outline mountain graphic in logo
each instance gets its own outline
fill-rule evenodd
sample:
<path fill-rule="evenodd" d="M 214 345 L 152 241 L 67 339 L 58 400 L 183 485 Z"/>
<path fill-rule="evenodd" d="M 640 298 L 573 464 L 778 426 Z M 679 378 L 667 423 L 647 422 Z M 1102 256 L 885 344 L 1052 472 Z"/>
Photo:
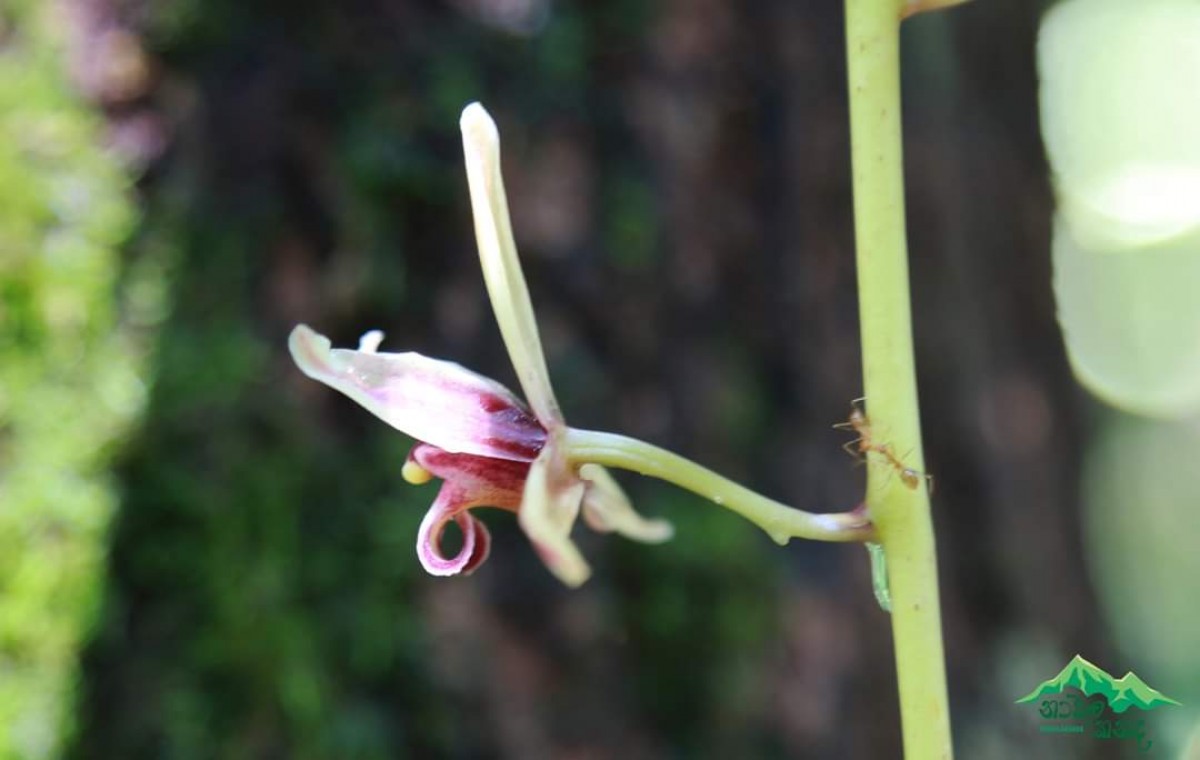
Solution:
<path fill-rule="evenodd" d="M 1180 705 L 1177 701 L 1152 688 L 1131 671 L 1118 679 L 1112 677 L 1109 673 L 1078 655 L 1076 655 L 1055 677 L 1043 682 L 1025 697 L 1018 699 L 1015 703 L 1028 703 L 1050 694 L 1059 694 L 1070 688 L 1078 689 L 1085 696 L 1103 696 L 1114 713 L 1122 713 L 1132 706 L 1146 711 L 1165 705 Z"/>

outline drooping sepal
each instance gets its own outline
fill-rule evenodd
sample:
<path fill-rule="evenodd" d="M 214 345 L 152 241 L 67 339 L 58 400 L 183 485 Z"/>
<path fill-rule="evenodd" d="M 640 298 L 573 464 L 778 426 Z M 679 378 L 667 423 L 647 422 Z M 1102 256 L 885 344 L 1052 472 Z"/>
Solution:
<path fill-rule="evenodd" d="M 586 482 L 587 486 L 582 505 L 583 518 L 589 527 L 598 532 L 615 532 L 628 538 L 647 543 L 660 543 L 668 540 L 674 535 L 673 527 L 668 521 L 661 519 L 649 519 L 636 512 L 628 498 L 617 482 L 604 467 L 594 464 L 584 464 L 579 469 L 579 477 Z"/>
<path fill-rule="evenodd" d="M 550 571 L 569 587 L 578 587 L 590 577 L 590 567 L 570 537 L 571 530 L 578 516 L 586 485 L 570 471 L 560 445 L 552 438 L 535 461 L 531 464 L 518 515 L 519 524 Z"/>

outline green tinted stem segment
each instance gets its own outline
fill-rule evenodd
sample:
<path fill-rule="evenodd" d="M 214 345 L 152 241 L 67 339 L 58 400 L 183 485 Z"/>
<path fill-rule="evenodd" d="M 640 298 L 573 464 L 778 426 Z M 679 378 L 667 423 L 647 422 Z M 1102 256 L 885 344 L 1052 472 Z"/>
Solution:
<path fill-rule="evenodd" d="M 755 523 L 779 544 L 786 544 L 791 537 L 838 542 L 870 541 L 875 531 L 860 511 L 825 514 L 815 514 L 796 509 L 758 494 L 706 468 L 669 451 L 637 439 L 610 433 L 571 429 L 566 434 L 567 457 L 574 463 L 593 463 L 632 471 L 666 481 L 707 498 Z"/>
<path fill-rule="evenodd" d="M 866 403 L 869 422 L 878 439 L 881 432 L 895 451 L 907 452 L 905 465 L 924 472 L 912 340 L 904 204 L 901 134 L 899 27 L 906 4 L 900 0 L 845 0 L 856 250 Z M 868 467 L 867 506 L 886 559 L 887 585 L 890 595 L 905 757 L 915 760 L 948 758 L 952 756 L 934 539 L 927 488 L 923 481 L 910 489 L 889 467 Z"/>

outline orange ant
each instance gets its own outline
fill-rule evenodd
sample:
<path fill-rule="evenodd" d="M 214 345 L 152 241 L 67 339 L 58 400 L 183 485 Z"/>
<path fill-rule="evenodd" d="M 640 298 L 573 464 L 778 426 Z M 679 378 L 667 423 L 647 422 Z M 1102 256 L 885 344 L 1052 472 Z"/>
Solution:
<path fill-rule="evenodd" d="M 868 453 L 873 452 L 883 457 L 890 466 L 897 472 L 905 486 L 915 491 L 923 478 L 931 495 L 934 489 L 934 480 L 932 475 L 924 474 L 906 465 L 902 459 L 896 455 L 891 444 L 876 442 L 873 437 L 868 416 L 856 404 L 863 399 L 856 399 L 852 404 L 852 411 L 847 422 L 834 425 L 835 429 L 850 429 L 858 434 L 858 438 L 843 445 L 843 449 L 856 458 L 864 460 Z"/>

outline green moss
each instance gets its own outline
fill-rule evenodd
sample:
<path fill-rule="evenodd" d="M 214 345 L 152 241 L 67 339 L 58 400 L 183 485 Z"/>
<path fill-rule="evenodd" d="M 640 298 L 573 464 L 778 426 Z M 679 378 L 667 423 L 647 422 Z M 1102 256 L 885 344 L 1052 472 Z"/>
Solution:
<path fill-rule="evenodd" d="M 6 3 L 5 45 L 0 63 L 0 283 L 0 508 L 0 631 L 0 758 L 35 758 L 55 756 L 71 731 L 79 649 L 93 621 L 103 572 L 106 533 L 115 500 L 105 469 L 113 444 L 140 408 L 145 389 L 139 376 L 137 341 L 118 318 L 118 247 L 130 232 L 136 215 L 126 189 L 129 181 L 113 158 L 98 148 L 101 131 L 97 116 L 72 94 L 62 69 L 55 17 L 32 2 Z M 146 276 L 130 281 L 146 288 Z"/>

